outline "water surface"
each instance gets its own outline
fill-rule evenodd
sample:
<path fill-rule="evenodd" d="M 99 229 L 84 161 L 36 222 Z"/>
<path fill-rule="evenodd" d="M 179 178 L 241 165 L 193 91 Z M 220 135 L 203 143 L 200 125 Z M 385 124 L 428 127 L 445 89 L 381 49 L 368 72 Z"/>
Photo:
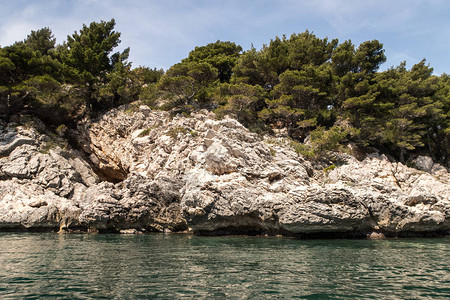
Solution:
<path fill-rule="evenodd" d="M 428 239 L 354 240 L 299 240 L 284 238 L 240 237 L 200 237 L 176 234 L 128 235 L 100 235 L 76 234 L 60 235 L 52 233 L 0 233 L 0 299 L 69 298 L 74 299 L 109 298 L 159 298 L 163 299 L 186 298 L 274 299 L 279 298 L 338 299 L 358 298 L 372 299 L 442 299 L 450 297 L 450 238 Z"/>

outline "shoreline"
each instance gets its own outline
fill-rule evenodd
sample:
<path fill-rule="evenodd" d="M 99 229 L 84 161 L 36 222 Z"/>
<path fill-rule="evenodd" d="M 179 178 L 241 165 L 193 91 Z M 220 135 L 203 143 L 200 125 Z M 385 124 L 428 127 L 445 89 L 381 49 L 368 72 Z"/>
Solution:
<path fill-rule="evenodd" d="M 263 238 L 267 237 L 290 238 L 302 240 L 307 240 L 328 239 L 332 240 L 339 239 L 370 240 L 393 239 L 422 238 L 441 238 L 450 237 L 450 231 L 416 232 L 402 232 L 398 233 L 390 232 L 373 231 L 363 232 L 323 232 L 305 233 L 273 232 L 269 233 L 265 232 L 253 232 L 234 230 L 230 231 L 222 230 L 215 232 L 195 232 L 187 230 L 179 231 L 150 231 L 132 228 L 118 230 L 94 230 L 85 228 L 65 230 L 61 230 L 57 228 L 32 228 L 16 227 L 6 228 L 0 228 L 0 233 L 37 233 L 74 234 L 98 234 L 102 235 L 106 234 L 121 235 L 139 235 L 156 234 L 161 235 L 166 234 L 189 235 L 201 237 L 254 237 Z"/>

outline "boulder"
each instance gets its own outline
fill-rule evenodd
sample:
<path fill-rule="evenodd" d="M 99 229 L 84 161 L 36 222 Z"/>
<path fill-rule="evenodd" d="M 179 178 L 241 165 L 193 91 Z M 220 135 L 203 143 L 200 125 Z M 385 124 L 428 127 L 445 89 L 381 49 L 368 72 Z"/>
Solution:
<path fill-rule="evenodd" d="M 433 161 L 431 157 L 427 156 L 419 156 L 412 161 L 412 165 L 417 169 L 430 173 L 433 167 L 434 162 Z"/>

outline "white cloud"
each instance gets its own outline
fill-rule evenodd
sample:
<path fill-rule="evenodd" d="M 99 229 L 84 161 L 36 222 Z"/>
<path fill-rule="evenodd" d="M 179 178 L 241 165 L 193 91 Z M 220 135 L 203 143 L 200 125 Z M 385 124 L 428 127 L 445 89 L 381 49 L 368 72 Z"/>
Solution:
<path fill-rule="evenodd" d="M 17 22 L 13 23 L 9 23 L 0 27 L 0 45 L 5 46 L 13 44 L 14 42 L 24 40 L 26 37 L 30 32 L 29 28 L 33 28 L 33 24 L 26 22 Z"/>

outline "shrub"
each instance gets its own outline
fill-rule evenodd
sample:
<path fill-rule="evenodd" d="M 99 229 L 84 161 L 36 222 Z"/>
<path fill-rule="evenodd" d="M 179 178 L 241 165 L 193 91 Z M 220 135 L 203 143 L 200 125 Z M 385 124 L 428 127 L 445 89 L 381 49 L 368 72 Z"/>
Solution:
<path fill-rule="evenodd" d="M 60 124 L 62 125 L 59 125 L 56 129 L 57 134 L 60 136 L 64 136 L 67 130 L 67 126 L 64 124 Z"/>
<path fill-rule="evenodd" d="M 152 128 L 147 128 L 143 130 L 138 136 L 139 137 L 143 137 L 149 135 L 150 131 L 151 133 Z"/>
<path fill-rule="evenodd" d="M 302 156 L 307 158 L 312 159 L 317 157 L 317 154 L 315 153 L 313 148 L 309 146 L 294 140 L 290 140 L 289 145 L 294 149 L 297 154 L 302 155 Z"/>
<path fill-rule="evenodd" d="M 324 173 L 327 173 L 331 171 L 337 167 L 333 164 L 334 165 L 331 165 L 323 170 Z"/>
<path fill-rule="evenodd" d="M 184 134 L 188 132 L 188 129 L 184 127 L 178 126 L 170 129 L 167 133 L 167 135 L 171 137 L 172 139 L 177 140 L 178 136 L 179 133 Z"/>

